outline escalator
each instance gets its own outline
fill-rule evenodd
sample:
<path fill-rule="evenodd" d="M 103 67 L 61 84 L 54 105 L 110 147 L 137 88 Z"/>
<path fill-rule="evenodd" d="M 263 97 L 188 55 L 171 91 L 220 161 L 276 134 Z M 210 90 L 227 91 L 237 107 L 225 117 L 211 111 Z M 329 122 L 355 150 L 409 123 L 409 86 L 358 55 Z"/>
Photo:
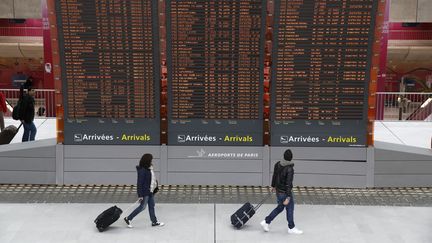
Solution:
<path fill-rule="evenodd" d="M 432 113 L 432 97 L 427 99 L 411 114 L 409 116 L 406 120 L 425 120 L 429 118 L 427 117 L 430 117 Z"/>

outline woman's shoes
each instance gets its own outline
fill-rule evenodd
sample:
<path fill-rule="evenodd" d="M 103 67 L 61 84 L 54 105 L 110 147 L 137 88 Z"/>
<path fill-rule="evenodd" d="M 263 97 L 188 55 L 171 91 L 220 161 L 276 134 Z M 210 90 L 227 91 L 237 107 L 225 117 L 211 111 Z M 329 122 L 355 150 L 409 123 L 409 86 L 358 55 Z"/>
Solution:
<path fill-rule="evenodd" d="M 162 226 L 166 225 L 162 222 L 156 222 L 151 224 L 153 225 L 151 226 Z"/>

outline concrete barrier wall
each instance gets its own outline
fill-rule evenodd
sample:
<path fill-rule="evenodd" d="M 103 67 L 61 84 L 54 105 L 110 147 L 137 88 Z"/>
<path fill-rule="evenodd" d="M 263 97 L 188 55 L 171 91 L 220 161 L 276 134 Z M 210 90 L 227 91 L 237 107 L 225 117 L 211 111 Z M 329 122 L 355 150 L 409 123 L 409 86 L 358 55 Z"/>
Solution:
<path fill-rule="evenodd" d="M 105 146 L 57 145 L 55 139 L 50 139 L 31 142 L 0 146 L 0 183 L 63 184 L 136 184 L 136 172 L 135 167 L 144 153 L 153 153 L 156 176 L 161 184 L 210 185 L 270 185 L 274 164 L 282 158 L 285 147 L 227 147 L 205 146 Z M 376 142 L 375 148 L 314 148 L 292 147 L 295 165 L 295 185 L 300 186 L 335 187 L 432 186 L 432 150 L 401 145 Z"/>
<path fill-rule="evenodd" d="M 294 166 L 295 172 L 294 185 L 301 186 L 343 187 L 366 187 L 367 178 L 367 152 L 366 148 L 318 148 L 292 147 Z M 270 169 L 270 174 L 272 174 L 276 162 L 283 159 L 283 154 L 286 149 L 285 147 L 272 147 L 270 155 L 271 160 Z"/>
<path fill-rule="evenodd" d="M 49 139 L 47 140 L 36 141 L 30 142 L 4 145 L 0 145 L 0 183 L 18 183 L 41 184 L 55 184 L 56 180 L 56 154 L 55 147 L 56 139 Z"/>
<path fill-rule="evenodd" d="M 381 142 L 376 142 L 375 147 L 375 186 L 379 187 L 398 186 L 404 187 L 409 186 L 432 186 L 432 150 L 428 149 Z"/>

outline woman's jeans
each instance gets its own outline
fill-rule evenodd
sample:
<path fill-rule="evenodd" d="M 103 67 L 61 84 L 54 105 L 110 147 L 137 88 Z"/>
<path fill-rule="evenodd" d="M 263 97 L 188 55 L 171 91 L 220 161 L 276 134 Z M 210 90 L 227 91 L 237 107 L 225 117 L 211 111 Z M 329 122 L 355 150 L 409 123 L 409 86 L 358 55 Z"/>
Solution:
<path fill-rule="evenodd" d="M 266 224 L 270 224 L 275 217 L 284 210 L 285 207 L 286 211 L 286 215 L 288 223 L 288 227 L 291 229 L 295 227 L 294 220 L 294 196 L 293 192 L 290 198 L 288 205 L 283 205 L 283 201 L 287 198 L 286 194 L 282 193 L 278 193 L 276 194 L 277 198 L 277 207 L 265 218 Z"/>
<path fill-rule="evenodd" d="M 157 218 L 156 218 L 154 209 L 155 205 L 154 196 L 152 193 L 148 196 L 145 196 L 138 207 L 126 218 L 129 220 L 131 220 L 146 208 L 147 204 L 149 209 L 148 209 L 151 221 L 153 222 L 151 223 L 155 223 L 157 222 Z"/>
<path fill-rule="evenodd" d="M 24 133 L 22 138 L 22 142 L 30 141 L 34 141 L 35 140 L 35 136 L 37 131 L 34 122 L 26 123 L 24 121 L 23 125 L 24 129 Z"/>

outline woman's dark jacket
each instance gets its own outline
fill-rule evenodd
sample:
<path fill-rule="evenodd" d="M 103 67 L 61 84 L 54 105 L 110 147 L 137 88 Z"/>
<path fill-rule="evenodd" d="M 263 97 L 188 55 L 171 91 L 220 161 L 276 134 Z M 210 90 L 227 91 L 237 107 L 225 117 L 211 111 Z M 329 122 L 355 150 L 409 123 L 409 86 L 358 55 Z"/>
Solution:
<path fill-rule="evenodd" d="M 137 189 L 138 197 L 143 197 L 148 196 L 152 193 L 150 192 L 151 178 L 151 173 L 150 169 L 148 169 L 141 167 L 138 166 L 136 167 L 138 176 L 137 179 Z"/>

